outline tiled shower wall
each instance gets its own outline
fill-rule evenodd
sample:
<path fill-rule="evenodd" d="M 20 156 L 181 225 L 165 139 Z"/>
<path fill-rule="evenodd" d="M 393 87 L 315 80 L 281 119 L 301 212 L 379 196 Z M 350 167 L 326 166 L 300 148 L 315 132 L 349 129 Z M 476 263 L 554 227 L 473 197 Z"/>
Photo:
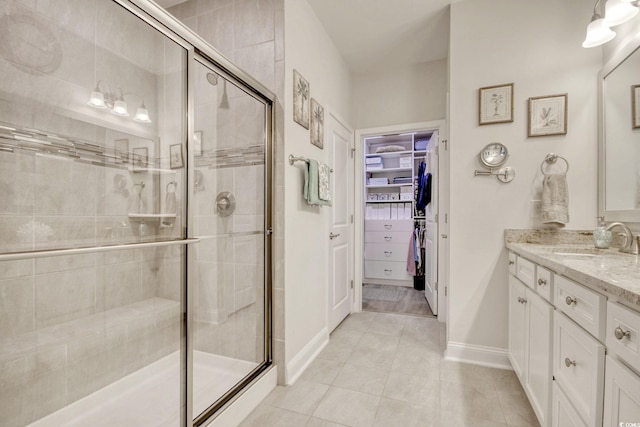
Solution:
<path fill-rule="evenodd" d="M 275 105 L 274 175 L 273 232 L 272 260 L 273 276 L 273 324 L 274 361 L 282 367 L 284 362 L 284 181 L 283 176 L 285 156 L 283 152 L 284 142 L 284 113 L 282 103 L 284 92 L 284 0 L 190 0 L 168 9 L 174 16 L 197 33 L 224 55 L 275 93 L 277 97 Z M 284 369 L 279 369 L 279 382 L 283 382 Z M 229 250 L 225 243 L 221 243 L 223 250 Z M 200 245 L 203 249 L 207 245 L 203 241 Z"/>

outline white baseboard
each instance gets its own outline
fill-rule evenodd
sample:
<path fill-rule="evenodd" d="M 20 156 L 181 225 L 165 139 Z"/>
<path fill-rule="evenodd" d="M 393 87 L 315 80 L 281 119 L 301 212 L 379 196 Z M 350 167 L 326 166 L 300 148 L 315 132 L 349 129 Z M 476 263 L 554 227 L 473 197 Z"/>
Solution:
<path fill-rule="evenodd" d="M 509 360 L 507 350 L 498 348 L 459 343 L 451 341 L 447 343 L 447 348 L 445 352 L 445 360 L 455 361 L 502 369 L 512 370 L 512 366 Z"/>
<path fill-rule="evenodd" d="M 252 384 L 235 400 L 208 424 L 205 422 L 206 427 L 220 427 L 237 426 L 252 412 L 277 385 L 277 367 L 273 366 Z"/>
<path fill-rule="evenodd" d="M 285 377 L 285 381 L 286 385 L 291 385 L 301 376 L 304 371 L 329 342 L 329 334 L 327 328 L 323 328 L 290 362 L 286 364 Z"/>

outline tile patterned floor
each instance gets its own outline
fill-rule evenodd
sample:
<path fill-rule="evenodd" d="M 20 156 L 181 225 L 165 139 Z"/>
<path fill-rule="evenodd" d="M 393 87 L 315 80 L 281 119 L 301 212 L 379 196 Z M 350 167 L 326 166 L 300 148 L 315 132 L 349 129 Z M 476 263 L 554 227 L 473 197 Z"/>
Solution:
<path fill-rule="evenodd" d="M 424 291 L 419 291 L 413 288 L 408 287 L 372 284 L 363 284 L 362 294 L 363 302 L 363 310 L 367 311 L 393 313 L 419 315 L 421 316 L 434 317 L 433 313 L 425 297 Z"/>
<path fill-rule="evenodd" d="M 350 315 L 332 334 L 328 345 L 294 385 L 287 387 L 278 386 L 243 423 L 241 427 L 469 427 L 540 427 L 514 372 L 447 361 L 443 360 L 445 330 L 437 319 L 385 313 L 362 312 Z"/>

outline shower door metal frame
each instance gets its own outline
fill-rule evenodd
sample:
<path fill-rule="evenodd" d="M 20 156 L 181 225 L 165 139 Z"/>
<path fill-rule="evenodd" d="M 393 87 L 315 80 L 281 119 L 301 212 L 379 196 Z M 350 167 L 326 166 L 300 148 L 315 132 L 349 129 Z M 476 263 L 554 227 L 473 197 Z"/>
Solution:
<path fill-rule="evenodd" d="M 210 422 L 220 410 L 234 401 L 243 389 L 259 378 L 272 364 L 273 357 L 272 306 L 272 249 L 273 173 L 275 129 L 275 94 L 254 78 L 233 63 L 201 37 L 187 27 L 166 11 L 149 0 L 112 0 L 185 49 L 187 53 L 186 70 L 186 120 L 187 124 L 184 139 L 187 143 L 187 173 L 186 220 L 187 238 L 181 241 L 172 241 L 171 243 L 184 245 L 186 254 L 187 265 L 183 301 L 187 304 L 183 311 L 184 321 L 185 356 L 182 360 L 186 367 L 182 372 L 182 394 L 185 399 L 182 416 L 185 427 L 197 427 Z M 193 196 L 195 192 L 193 179 L 194 173 L 194 117 L 190 112 L 194 111 L 194 64 L 197 59 L 207 62 L 225 78 L 242 86 L 245 91 L 265 106 L 265 128 L 264 243 L 264 323 L 265 329 L 264 340 L 265 360 L 206 411 L 193 419 L 193 361 L 192 316 L 193 298 L 189 288 L 188 278 L 194 276 L 193 251 L 188 250 L 190 245 L 199 241 L 193 234 L 193 228 L 189 226 L 194 222 Z"/>

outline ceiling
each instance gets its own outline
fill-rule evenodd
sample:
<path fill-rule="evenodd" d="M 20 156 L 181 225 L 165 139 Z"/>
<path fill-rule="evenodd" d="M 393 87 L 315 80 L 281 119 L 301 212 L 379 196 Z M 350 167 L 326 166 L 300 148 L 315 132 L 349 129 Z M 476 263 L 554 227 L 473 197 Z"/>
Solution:
<path fill-rule="evenodd" d="M 382 68 L 388 68 L 400 63 L 407 65 L 443 59 L 448 56 L 449 31 L 449 18 L 448 5 L 456 0 L 307 0 L 324 26 L 353 73 L 367 73 Z"/>
<path fill-rule="evenodd" d="M 456 0 L 307 0 L 337 47 L 352 72 L 358 74 L 392 67 L 400 63 L 407 65 L 443 59 L 448 56 L 449 28 L 449 18 L 448 5 Z M 166 8 L 186 0 L 154 0 L 160 5 Z"/>

